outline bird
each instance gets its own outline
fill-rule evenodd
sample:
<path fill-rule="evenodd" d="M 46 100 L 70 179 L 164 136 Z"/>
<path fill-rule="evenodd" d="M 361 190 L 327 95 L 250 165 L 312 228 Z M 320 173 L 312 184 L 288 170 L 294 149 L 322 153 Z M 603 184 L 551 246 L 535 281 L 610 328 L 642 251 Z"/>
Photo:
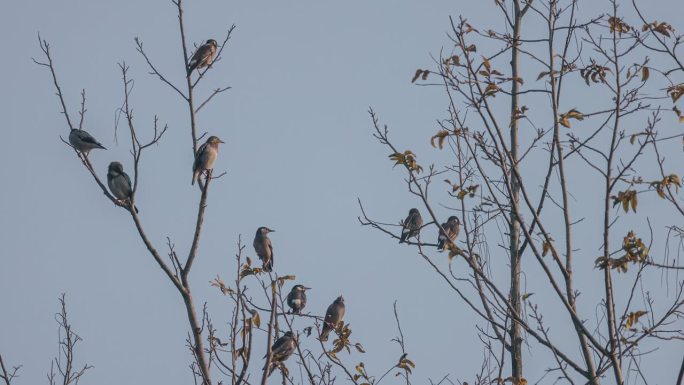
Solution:
<path fill-rule="evenodd" d="M 417 237 L 423 224 L 423 220 L 417 208 L 411 208 L 406 219 L 402 223 L 402 231 L 399 243 L 405 242 L 409 239 L 413 237 Z"/>
<path fill-rule="evenodd" d="M 130 177 L 123 171 L 123 165 L 119 162 L 115 161 L 110 163 L 108 170 L 107 177 L 108 185 L 111 192 L 119 201 L 127 202 L 130 206 L 132 203 L 133 191 Z M 136 206 L 132 206 L 137 214 L 139 211 Z"/>
<path fill-rule="evenodd" d="M 301 314 L 302 309 L 306 306 L 307 299 L 305 291 L 311 289 L 300 284 L 296 284 L 298 285 L 293 286 L 290 292 L 287 296 L 287 302 L 288 306 L 292 309 L 292 314 Z"/>
<path fill-rule="evenodd" d="M 97 141 L 94 137 L 84 130 L 80 129 L 71 129 L 69 136 L 69 141 L 72 146 L 77 150 L 87 156 L 92 149 L 106 149 L 101 143 Z"/>
<path fill-rule="evenodd" d="M 345 305 L 343 297 L 340 295 L 327 309 L 320 337 L 321 341 L 327 341 L 330 331 L 336 329 L 340 321 L 342 320 L 345 313 Z"/>
<path fill-rule="evenodd" d="M 290 357 L 296 349 L 297 343 L 297 339 L 291 331 L 287 331 L 273 343 L 271 350 L 271 357 L 270 366 L 268 369 L 268 375 L 270 376 L 274 368 L 280 365 Z M 263 357 L 268 357 L 268 354 Z M 265 365 L 264 369 L 266 369 Z"/>
<path fill-rule="evenodd" d="M 201 174 L 205 171 L 211 170 L 218 154 L 218 148 L 220 143 L 226 143 L 215 136 L 210 136 L 205 143 L 201 145 L 197 151 L 193 165 L 193 169 L 192 186 Z"/>
<path fill-rule="evenodd" d="M 211 66 L 216 55 L 218 46 L 217 42 L 213 39 L 208 39 L 206 43 L 200 46 L 193 55 L 190 60 L 188 66 L 188 76 L 196 69 L 205 68 L 203 67 Z"/>
<path fill-rule="evenodd" d="M 268 233 L 276 231 L 267 227 L 259 227 L 256 232 L 256 234 L 253 243 L 254 248 L 257 255 L 262 262 L 263 271 L 271 272 L 273 267 L 273 248 L 270 240 L 268 237 Z"/>
<path fill-rule="evenodd" d="M 444 250 L 447 240 L 454 241 L 458 236 L 460 229 L 460 221 L 458 217 L 454 216 L 450 216 L 446 222 L 441 224 L 441 228 L 445 231 L 440 231 L 438 238 L 438 242 L 437 249 L 441 251 Z"/>

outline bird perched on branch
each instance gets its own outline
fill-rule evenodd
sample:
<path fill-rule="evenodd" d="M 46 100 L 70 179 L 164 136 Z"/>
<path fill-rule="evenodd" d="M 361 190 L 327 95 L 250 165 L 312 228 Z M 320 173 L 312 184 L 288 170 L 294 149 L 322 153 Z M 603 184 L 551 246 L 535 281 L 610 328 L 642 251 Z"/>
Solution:
<path fill-rule="evenodd" d="M 441 225 L 441 226 L 444 231 L 440 231 L 438 238 L 438 244 L 437 249 L 441 251 L 444 250 L 447 240 L 454 241 L 458 236 L 460 229 L 460 221 L 458 217 L 454 216 L 450 216 L 447 221 Z"/>
<path fill-rule="evenodd" d="M 111 192 L 118 200 L 123 202 L 134 209 L 137 214 L 139 211 L 132 203 L 133 191 L 130 177 L 123 171 L 123 165 L 119 162 L 114 161 L 110 163 L 108 170 L 107 177 L 108 185 Z"/>
<path fill-rule="evenodd" d="M 201 45 L 193 55 L 190 60 L 188 66 L 188 76 L 196 69 L 205 68 L 203 67 L 211 66 L 216 55 L 218 46 L 217 42 L 213 39 L 208 39 L 205 44 Z"/>
<path fill-rule="evenodd" d="M 107 149 L 91 135 L 87 132 L 83 130 L 79 129 L 71 129 L 69 136 L 69 141 L 72 146 L 77 150 L 87 155 L 93 149 Z"/>
<path fill-rule="evenodd" d="M 399 243 L 405 242 L 409 239 L 413 237 L 417 237 L 423 224 L 423 220 L 417 208 L 411 208 L 406 219 L 402 223 L 402 231 Z"/>
<path fill-rule="evenodd" d="M 200 146 L 196 153 L 193 168 L 192 184 L 194 185 L 195 182 L 203 172 L 211 170 L 218 154 L 219 144 L 224 142 L 215 136 L 210 136 L 205 143 Z"/>
<path fill-rule="evenodd" d="M 327 341 L 330 331 L 335 330 L 344 317 L 345 311 L 345 305 L 343 297 L 339 296 L 327 309 L 320 337 L 321 341 Z"/>
<path fill-rule="evenodd" d="M 306 306 L 307 299 L 305 291 L 311 288 L 309 288 L 299 284 L 292 287 L 290 292 L 287 296 L 287 302 L 288 306 L 292 309 L 292 314 L 301 314 L 301 310 Z"/>
<path fill-rule="evenodd" d="M 270 366 L 268 370 L 268 375 L 270 376 L 274 368 L 281 365 L 285 361 L 292 355 L 296 348 L 297 340 L 293 333 L 290 331 L 286 331 L 281 337 L 276 340 L 272 346 L 271 351 L 271 359 Z M 268 357 L 266 355 L 264 358 Z"/>
<path fill-rule="evenodd" d="M 271 272 L 273 267 L 273 248 L 270 240 L 268 237 L 268 233 L 276 231 L 265 227 L 259 227 L 256 232 L 256 234 L 253 243 L 254 248 L 257 255 L 262 262 L 262 267 L 265 272 Z"/>

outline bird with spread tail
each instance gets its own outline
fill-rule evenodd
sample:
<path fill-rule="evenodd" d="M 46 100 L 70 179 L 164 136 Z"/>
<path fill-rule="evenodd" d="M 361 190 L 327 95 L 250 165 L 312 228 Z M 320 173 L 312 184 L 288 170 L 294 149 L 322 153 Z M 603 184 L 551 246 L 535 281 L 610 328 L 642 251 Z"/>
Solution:
<path fill-rule="evenodd" d="M 399 243 L 405 242 L 409 239 L 413 237 L 417 237 L 423 224 L 423 220 L 420 213 L 417 208 L 411 208 L 406 219 L 402 223 L 402 231 Z"/>
<path fill-rule="evenodd" d="M 276 231 L 267 227 L 259 227 L 256 232 L 256 234 L 253 243 L 254 248 L 257 255 L 262 262 L 263 271 L 268 272 L 272 271 L 274 260 L 273 249 L 271 241 L 268 236 L 269 232 L 274 232 Z"/>
<path fill-rule="evenodd" d="M 72 146 L 77 150 L 87 156 L 92 149 L 106 149 L 101 143 L 97 141 L 94 137 L 84 130 L 78 129 L 71 129 L 69 136 L 69 141 Z"/>
<path fill-rule="evenodd" d="M 202 173 L 206 171 L 208 172 L 212 169 L 218 154 L 219 143 L 226 143 L 216 136 L 212 136 L 207 139 L 207 141 L 198 148 L 193 165 L 193 169 L 192 186 L 197 181 Z"/>
<path fill-rule="evenodd" d="M 287 296 L 287 304 L 291 309 L 293 314 L 301 314 L 302 309 L 306 306 L 307 299 L 305 291 L 311 289 L 300 284 L 296 284 L 298 285 L 293 286 L 291 290 Z"/>
<path fill-rule="evenodd" d="M 217 51 L 218 43 L 213 39 L 209 39 L 204 44 L 200 46 L 190 59 L 188 66 L 188 76 L 196 69 L 200 69 L 206 67 L 211 66 L 215 58 Z"/>
<path fill-rule="evenodd" d="M 345 305 L 343 297 L 339 296 L 327 309 L 320 337 L 321 341 L 327 341 L 330 331 L 335 330 L 344 317 L 345 311 Z"/>
<path fill-rule="evenodd" d="M 446 244 L 448 240 L 453 242 L 458 236 L 460 229 L 460 221 L 458 217 L 454 216 L 450 216 L 446 222 L 441 224 L 441 228 L 445 231 L 440 231 L 438 238 L 438 242 L 437 249 L 440 251 L 444 250 Z"/>
<path fill-rule="evenodd" d="M 107 182 L 112 195 L 120 201 L 124 202 L 130 206 L 131 208 L 133 195 L 133 190 L 130 177 L 124 172 L 123 165 L 119 162 L 114 161 L 110 163 L 107 175 Z M 132 206 L 136 213 L 139 212 L 136 206 Z"/>
<path fill-rule="evenodd" d="M 297 345 L 297 339 L 291 331 L 287 331 L 273 343 L 271 350 L 271 357 L 270 366 L 268 370 L 269 377 L 275 367 L 279 366 L 291 356 L 295 350 Z M 266 358 L 268 354 L 263 357 Z M 264 369 L 266 369 L 265 365 Z"/>

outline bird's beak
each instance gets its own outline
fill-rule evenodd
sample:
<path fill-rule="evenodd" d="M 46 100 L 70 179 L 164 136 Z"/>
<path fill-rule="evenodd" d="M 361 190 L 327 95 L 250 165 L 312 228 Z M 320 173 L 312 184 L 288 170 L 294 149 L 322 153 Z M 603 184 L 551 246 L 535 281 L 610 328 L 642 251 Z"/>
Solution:
<path fill-rule="evenodd" d="M 276 231 L 272 229 L 268 229 L 269 232 L 274 232 Z"/>
<path fill-rule="evenodd" d="M 312 288 L 308 287 L 303 287 L 304 290 L 309 290 Z"/>
<path fill-rule="evenodd" d="M 225 144 L 225 142 L 224 141 L 219 139 L 219 142 L 223 144 Z"/>

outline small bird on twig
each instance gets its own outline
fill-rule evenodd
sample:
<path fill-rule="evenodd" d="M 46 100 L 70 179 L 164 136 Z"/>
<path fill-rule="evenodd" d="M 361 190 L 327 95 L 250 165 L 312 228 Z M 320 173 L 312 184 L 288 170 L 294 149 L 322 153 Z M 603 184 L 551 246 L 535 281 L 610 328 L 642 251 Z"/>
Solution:
<path fill-rule="evenodd" d="M 281 337 L 276 340 L 272 346 L 271 351 L 271 359 L 270 366 L 268 369 L 268 375 L 270 376 L 274 368 L 281 365 L 285 361 L 292 355 L 296 348 L 297 339 L 291 331 L 286 331 Z M 268 356 L 264 356 L 265 359 Z"/>
<path fill-rule="evenodd" d="M 290 292 L 287 297 L 287 302 L 288 306 L 292 309 L 292 314 L 301 314 L 302 309 L 306 306 L 307 299 L 305 291 L 311 289 L 297 283 L 297 285 L 293 286 Z"/>
<path fill-rule="evenodd" d="M 411 208 L 406 219 L 402 223 L 402 231 L 399 243 L 405 242 L 409 239 L 413 237 L 417 237 L 419 235 L 421 227 L 423 224 L 423 220 L 417 208 Z"/>
<path fill-rule="evenodd" d="M 215 136 L 210 136 L 205 143 L 200 146 L 196 153 L 193 168 L 192 186 L 197 181 L 202 172 L 211 170 L 218 154 L 218 148 L 220 143 L 226 143 Z"/>
<path fill-rule="evenodd" d="M 215 58 L 217 51 L 218 43 L 213 39 L 208 39 L 205 44 L 201 45 L 193 55 L 190 60 L 188 66 L 188 76 L 196 69 L 205 68 L 203 67 L 211 66 Z"/>
<path fill-rule="evenodd" d="M 91 135 L 87 132 L 83 130 L 79 129 L 71 129 L 69 136 L 69 141 L 72 146 L 77 150 L 87 155 L 93 149 L 107 149 Z"/>
<path fill-rule="evenodd" d="M 273 267 L 273 248 L 270 240 L 268 237 L 268 233 L 276 231 L 265 227 L 259 227 L 256 232 L 256 234 L 253 243 L 254 248 L 257 255 L 262 262 L 263 271 L 267 272 L 271 272 Z"/>
<path fill-rule="evenodd" d="M 130 177 L 124 172 L 122 163 L 114 161 L 110 163 L 108 170 L 107 177 L 108 185 L 111 192 L 118 200 L 125 202 L 138 213 L 138 209 L 132 203 L 133 190 Z"/>
<path fill-rule="evenodd" d="M 441 225 L 441 226 L 444 231 L 440 231 L 438 238 L 438 244 L 437 249 L 441 251 L 444 250 L 447 240 L 454 241 L 458 236 L 460 229 L 460 221 L 458 217 L 454 216 L 450 216 L 447 221 Z"/>
<path fill-rule="evenodd" d="M 327 309 L 320 337 L 321 341 L 327 341 L 330 331 L 335 330 L 344 317 L 345 311 L 345 305 L 343 297 L 339 296 Z"/>

